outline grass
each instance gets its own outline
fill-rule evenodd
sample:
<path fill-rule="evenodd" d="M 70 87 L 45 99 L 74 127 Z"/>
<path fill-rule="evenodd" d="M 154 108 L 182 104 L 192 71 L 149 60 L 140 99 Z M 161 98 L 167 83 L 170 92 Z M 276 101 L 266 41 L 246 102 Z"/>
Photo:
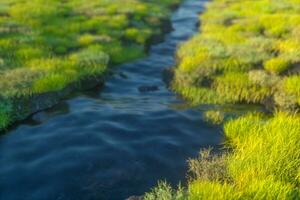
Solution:
<path fill-rule="evenodd" d="M 201 32 L 179 48 L 177 55 L 178 60 L 173 87 L 175 91 L 196 104 L 203 103 L 216 103 L 220 104 L 235 103 L 258 103 L 262 104 L 268 99 L 275 101 L 274 97 L 285 92 L 284 88 L 279 86 L 272 81 L 270 79 L 275 78 L 277 82 L 283 81 L 289 77 L 299 73 L 295 68 L 299 68 L 300 58 L 300 47 L 299 32 L 300 27 L 299 2 L 292 0 L 286 0 L 282 1 L 276 0 L 271 2 L 267 0 L 253 1 L 246 1 L 245 3 L 239 0 L 235 1 L 223 0 L 215 0 L 208 4 L 207 10 L 201 16 Z M 209 95 L 198 95 L 202 91 L 206 91 Z M 270 77 L 269 81 L 256 81 L 268 78 Z M 297 99 L 299 99 L 299 94 L 294 94 Z M 279 103 L 276 107 L 280 107 Z"/>
<path fill-rule="evenodd" d="M 225 119 L 224 113 L 218 110 L 209 110 L 205 112 L 204 113 L 204 119 L 208 122 L 213 124 L 218 125 L 223 123 Z"/>
<path fill-rule="evenodd" d="M 204 117 L 209 123 L 219 124 L 223 122 L 224 126 L 223 131 L 226 137 L 225 147 L 229 149 L 220 155 L 212 153 L 210 149 L 201 151 L 198 157 L 188 161 L 189 167 L 187 187 L 183 189 L 184 200 L 242 200 L 246 199 L 263 200 L 271 200 L 275 199 L 294 200 L 300 199 L 300 119 L 299 111 L 300 103 L 300 80 L 299 76 L 300 46 L 300 5 L 298 0 L 261 0 L 257 1 L 231 0 L 213 0 L 208 5 L 207 9 L 201 16 L 201 32 L 179 47 L 177 55 L 178 62 L 173 83 L 174 90 L 196 105 L 201 104 L 217 104 L 220 108 L 229 104 L 238 107 L 239 103 L 254 104 L 260 104 L 273 107 L 270 114 L 249 111 L 225 120 L 227 113 L 220 109 L 209 110 L 204 113 Z M 149 194 L 165 189 L 161 184 Z M 174 194 L 177 190 L 169 189 Z M 171 195 L 169 199 L 175 199 Z"/>
<path fill-rule="evenodd" d="M 186 193 L 183 199 L 193 200 L 196 199 L 218 199 L 222 200 L 237 199 L 255 199 L 259 200 L 264 199 L 268 200 L 275 199 L 299 199 L 300 193 L 299 185 L 300 183 L 299 174 L 300 152 L 299 148 L 300 144 L 300 118 L 299 114 L 289 114 L 280 112 L 271 117 L 267 117 L 261 114 L 253 113 L 248 114 L 243 117 L 227 122 L 224 127 L 224 132 L 228 139 L 228 145 L 232 148 L 232 152 L 218 156 L 212 155 L 208 150 L 202 151 L 198 159 L 193 159 L 189 161 L 191 177 L 187 188 L 185 189 Z"/>
<path fill-rule="evenodd" d="M 211 149 L 205 149 L 200 151 L 198 158 L 188 160 L 189 168 L 189 172 L 188 176 L 190 181 L 193 182 L 194 180 L 209 181 L 215 181 L 224 182 L 229 180 L 230 179 L 228 174 L 226 165 L 227 163 L 227 159 L 226 154 L 218 155 L 214 154 Z"/>
<path fill-rule="evenodd" d="M 162 34 L 162 28 L 163 24 L 168 17 L 172 7 L 182 0 L 153 0 L 149 1 L 137 0 L 115 0 L 111 1 L 101 0 L 88 1 L 84 0 L 71 0 L 67 1 L 55 0 L 35 0 L 31 1 L 15 0 L 1 0 L 0 5 L 0 96 L 10 102 L 17 98 L 27 98 L 33 95 L 61 90 L 71 84 L 85 79 L 90 76 L 101 76 L 107 71 L 109 66 L 133 60 L 145 56 L 145 48 L 153 35 Z M 2 114 L 0 109 L 1 123 L 0 129 L 8 122 L 14 121 L 14 113 Z"/>
<path fill-rule="evenodd" d="M 293 76 L 287 77 L 284 81 L 283 85 L 285 92 L 291 95 L 294 95 L 297 99 L 298 104 L 300 104 L 300 77 L 298 74 L 297 76 Z"/>
<path fill-rule="evenodd" d="M 290 61 L 288 59 L 277 57 L 271 59 L 266 61 L 264 64 L 264 68 L 269 72 L 276 74 L 282 74 L 282 73 L 287 71 L 291 66 Z"/>
<path fill-rule="evenodd" d="M 186 194 L 182 187 L 179 184 L 178 189 L 174 190 L 169 184 L 164 181 L 158 183 L 158 187 L 153 188 L 151 192 L 145 194 L 144 199 L 147 200 L 171 200 L 169 199 L 176 200 L 184 200 Z"/>

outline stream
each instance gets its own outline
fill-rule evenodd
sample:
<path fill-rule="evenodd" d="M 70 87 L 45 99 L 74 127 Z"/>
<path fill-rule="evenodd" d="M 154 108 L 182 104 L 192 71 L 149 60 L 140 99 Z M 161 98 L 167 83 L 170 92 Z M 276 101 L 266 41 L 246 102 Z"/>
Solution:
<path fill-rule="evenodd" d="M 174 30 L 165 37 L 165 41 L 152 47 L 147 57 L 121 66 L 116 69 L 103 88 L 96 88 L 91 91 L 78 93 L 51 109 L 37 113 L 27 120 L 16 126 L 6 133 L 0 136 L 0 200 L 122 200 L 132 195 L 140 195 L 147 191 L 156 184 L 158 180 L 165 180 L 174 185 L 185 180 L 187 168 L 187 159 L 196 156 L 201 148 L 219 146 L 224 139 L 219 128 L 211 126 L 204 121 L 201 110 L 191 107 L 168 89 L 162 79 L 162 73 L 165 68 L 174 66 L 175 62 L 174 57 L 177 45 L 185 41 L 197 32 L 198 15 L 205 5 L 205 0 L 186 0 L 172 16 Z M 151 91 L 147 90 L 150 85 Z"/>

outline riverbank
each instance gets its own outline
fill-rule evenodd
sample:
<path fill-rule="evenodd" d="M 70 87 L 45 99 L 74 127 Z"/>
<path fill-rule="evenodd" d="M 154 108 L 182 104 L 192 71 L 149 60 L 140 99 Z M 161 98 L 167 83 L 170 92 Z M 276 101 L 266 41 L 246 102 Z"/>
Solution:
<path fill-rule="evenodd" d="M 177 54 L 178 62 L 178 66 L 175 72 L 175 77 L 173 88 L 184 97 L 196 104 L 236 104 L 240 103 L 263 104 L 272 104 L 273 109 L 278 107 L 282 109 L 291 110 L 299 108 L 300 100 L 300 86 L 299 82 L 300 60 L 300 50 L 299 31 L 300 17 L 298 13 L 300 6 L 292 1 L 286 1 L 270 3 L 269 1 L 250 2 L 246 2 L 247 8 L 243 6 L 240 1 L 233 2 L 227 1 L 221 2 L 217 0 L 210 3 L 206 12 L 201 17 L 201 33 L 180 47 Z"/>
<path fill-rule="evenodd" d="M 130 0 L 123 5 L 119 0 L 109 3 L 105 1 L 92 1 L 87 5 L 79 0 L 73 0 L 68 2 L 52 1 L 39 1 L 27 2 L 15 0 L 11 1 L 1 1 L 0 6 L 0 32 L 1 36 L 0 63 L 1 72 L 0 77 L 0 131 L 16 121 L 22 120 L 36 112 L 51 107 L 74 91 L 92 88 L 97 85 L 102 84 L 111 67 L 121 63 L 144 57 L 150 45 L 161 40 L 163 34 L 171 30 L 169 18 L 170 13 L 181 1 L 174 1 L 151 1 L 145 2 L 137 0 Z"/>
<path fill-rule="evenodd" d="M 113 69 L 113 74 L 105 81 L 105 85 L 101 88 L 96 87 L 88 91 L 80 91 L 50 109 L 34 114 L 28 119 L 9 129 L 7 133 L 0 136 L 1 157 L 0 162 L 0 178 L 1 198 L 8 199 L 51 200 L 56 199 L 94 199 L 117 200 L 124 199 L 134 194 L 139 195 L 143 194 L 156 184 L 158 180 L 165 179 L 174 184 L 184 180 L 187 168 L 186 163 L 187 158 L 197 156 L 199 149 L 212 146 L 217 148 L 224 140 L 219 128 L 211 126 L 205 123 L 201 115 L 201 110 L 195 109 L 166 88 L 161 76 L 163 69 L 169 66 L 173 66 L 175 62 L 174 56 L 177 45 L 185 41 L 197 32 L 198 13 L 203 10 L 206 1 L 192 0 L 186 0 L 171 16 L 173 30 L 164 37 L 164 41 L 151 47 L 147 57 L 123 64 L 117 68 Z M 150 87 L 155 86 L 156 91 L 141 91 L 140 88 Z"/>
<path fill-rule="evenodd" d="M 189 179 L 187 188 L 172 189 L 167 183 L 161 183 L 149 193 L 145 194 L 145 199 L 196 199 L 298 199 L 300 195 L 299 185 L 300 181 L 300 142 L 300 116 L 298 112 L 300 103 L 300 77 L 299 73 L 300 55 L 300 26 L 299 3 L 291 0 L 277 1 L 269 1 L 265 0 L 257 1 L 228 1 L 214 0 L 208 4 L 207 9 L 201 17 L 201 32 L 179 48 L 177 56 L 178 62 L 173 81 L 173 89 L 195 105 L 206 104 L 226 105 L 253 104 L 261 104 L 270 112 L 267 116 L 265 113 L 250 112 L 234 119 L 226 119 L 226 110 L 218 109 L 206 113 L 206 117 L 217 123 L 223 123 L 223 130 L 227 140 L 225 147 L 230 149 L 221 155 L 215 155 L 207 150 L 202 150 L 198 158 L 189 160 Z"/>

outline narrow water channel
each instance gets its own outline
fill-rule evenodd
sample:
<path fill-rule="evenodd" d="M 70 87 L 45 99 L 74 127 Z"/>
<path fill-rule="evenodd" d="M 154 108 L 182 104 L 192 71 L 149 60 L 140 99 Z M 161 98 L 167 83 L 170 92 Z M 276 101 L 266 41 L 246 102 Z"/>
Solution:
<path fill-rule="evenodd" d="M 142 194 L 162 179 L 174 184 L 184 180 L 187 166 L 186 160 L 190 157 L 196 156 L 200 148 L 219 145 L 223 139 L 219 129 L 210 126 L 203 121 L 201 112 L 187 106 L 174 94 L 167 89 L 162 79 L 162 71 L 167 67 L 174 66 L 174 56 L 177 45 L 192 36 L 197 30 L 198 14 L 204 7 L 206 1 L 196 0 L 186 0 L 172 17 L 174 31 L 167 35 L 164 42 L 152 47 L 148 57 L 129 64 L 122 65 L 106 83 L 104 88 L 79 94 L 52 109 L 35 114 L 30 120 L 19 125 L 5 134 L 0 136 L 0 200 L 99 200 L 122 200 L 129 196 Z M 154 91 L 140 91 L 145 86 L 153 86 Z"/>

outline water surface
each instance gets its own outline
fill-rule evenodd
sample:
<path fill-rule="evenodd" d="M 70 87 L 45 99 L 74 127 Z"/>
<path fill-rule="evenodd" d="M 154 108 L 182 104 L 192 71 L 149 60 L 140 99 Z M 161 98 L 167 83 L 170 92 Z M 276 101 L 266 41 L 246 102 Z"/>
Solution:
<path fill-rule="evenodd" d="M 129 196 L 142 194 L 157 183 L 162 178 L 174 184 L 184 180 L 187 166 L 186 160 L 190 157 L 196 156 L 200 148 L 219 145 L 223 139 L 219 129 L 210 126 L 203 121 L 201 111 L 189 107 L 174 94 L 167 89 L 162 79 L 162 73 L 163 69 L 174 65 L 174 55 L 177 45 L 190 37 L 197 32 L 198 13 L 202 10 L 205 2 L 200 0 L 187 0 L 172 17 L 174 31 L 167 35 L 165 42 L 152 47 L 148 57 L 129 64 L 122 65 L 107 82 L 103 89 L 96 89 L 90 92 L 81 93 L 50 110 L 35 114 L 30 120 L 19 125 L 4 135 L 0 136 L 0 200 L 75 200 L 83 199 L 92 200 L 96 199 L 113 200 L 123 199 Z M 138 91 L 140 87 L 154 85 L 157 90 L 149 92 Z"/>

